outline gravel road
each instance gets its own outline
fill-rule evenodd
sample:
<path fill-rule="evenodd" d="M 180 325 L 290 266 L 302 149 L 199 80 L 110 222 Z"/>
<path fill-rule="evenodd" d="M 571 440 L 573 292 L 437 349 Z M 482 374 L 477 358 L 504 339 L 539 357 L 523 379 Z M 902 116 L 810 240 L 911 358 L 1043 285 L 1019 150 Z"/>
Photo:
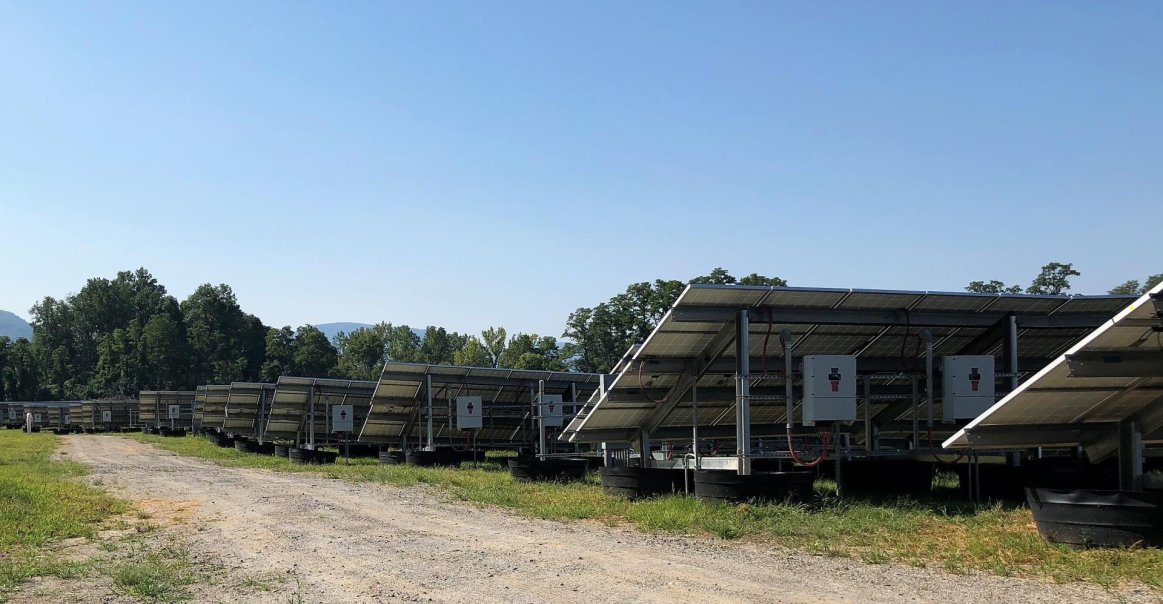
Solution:
<path fill-rule="evenodd" d="M 240 584 L 228 577 L 195 593 L 198 601 L 364 603 L 410 601 L 463 602 L 862 602 L 1014 602 L 1033 603 L 1156 601 L 1149 591 L 1127 590 L 1117 595 L 1089 585 L 1050 585 L 1034 581 L 979 575 L 958 577 L 941 571 L 812 556 L 759 545 L 695 538 L 644 535 L 632 530 L 587 522 L 566 523 L 540 521 L 451 501 L 434 488 L 354 484 L 315 475 L 225 468 L 208 461 L 178 456 L 132 440 L 107 436 L 65 437 L 64 454 L 91 467 L 91 479 L 171 521 L 170 531 L 179 534 L 196 560 L 230 576 L 281 576 L 273 591 L 231 591 L 219 586 Z"/>

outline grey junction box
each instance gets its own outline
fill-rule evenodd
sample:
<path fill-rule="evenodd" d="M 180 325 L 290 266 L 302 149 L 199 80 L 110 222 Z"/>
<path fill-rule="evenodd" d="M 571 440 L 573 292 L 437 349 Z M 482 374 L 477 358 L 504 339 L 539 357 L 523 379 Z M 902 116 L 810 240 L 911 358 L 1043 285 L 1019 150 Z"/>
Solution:
<path fill-rule="evenodd" d="M 457 428 L 462 430 L 469 429 L 479 429 L 483 427 L 482 418 L 482 398 L 479 396 L 459 396 L 457 399 Z"/>
<path fill-rule="evenodd" d="M 971 356 L 947 356 L 943 358 L 943 388 L 942 417 L 944 421 L 953 421 L 963 419 L 974 419 L 983 413 L 995 403 L 995 358 L 989 355 L 973 355 Z"/>
<path fill-rule="evenodd" d="M 820 421 L 852 422 L 856 420 L 857 407 L 856 394 L 856 357 L 848 355 L 807 355 L 802 360 L 803 388 L 802 418 L 805 425 L 810 425 Z"/>

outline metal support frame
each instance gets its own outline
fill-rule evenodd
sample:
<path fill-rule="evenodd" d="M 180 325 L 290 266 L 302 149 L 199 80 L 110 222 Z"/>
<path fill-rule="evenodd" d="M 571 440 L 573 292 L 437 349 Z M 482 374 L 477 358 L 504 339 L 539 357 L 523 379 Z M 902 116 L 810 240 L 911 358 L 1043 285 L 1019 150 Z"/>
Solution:
<path fill-rule="evenodd" d="M 638 432 L 638 437 L 640 453 L 639 464 L 641 468 L 649 468 L 650 466 L 652 441 L 651 435 L 646 429 L 640 429 Z"/>
<path fill-rule="evenodd" d="M 255 419 L 257 424 L 256 429 L 257 438 L 260 445 L 264 443 L 266 424 L 263 420 L 265 409 L 266 400 L 265 393 L 266 392 L 265 388 L 260 387 L 259 402 L 258 417 Z"/>
<path fill-rule="evenodd" d="M 737 311 L 736 328 L 736 353 L 737 361 L 735 381 L 736 387 L 736 408 L 737 472 L 741 475 L 751 475 L 751 452 L 750 399 L 749 326 L 750 312 L 746 309 Z"/>
<path fill-rule="evenodd" d="M 316 388 L 313 382 L 309 390 L 308 421 L 308 449 L 315 449 L 315 398 Z"/>
<path fill-rule="evenodd" d="M 1143 451 L 1142 436 L 1138 422 L 1131 420 L 1125 420 L 1119 423 L 1118 455 L 1119 483 L 1120 490 L 1129 491 L 1139 491 L 1143 489 Z"/>
<path fill-rule="evenodd" d="M 793 414 L 794 400 L 794 387 L 793 378 L 794 362 L 793 357 L 794 339 L 791 330 L 786 329 L 781 331 L 780 338 L 784 348 L 784 362 L 785 366 L 784 370 L 785 394 L 785 418 L 787 434 L 790 439 L 794 426 L 794 418 Z"/>
<path fill-rule="evenodd" d="M 544 412 L 545 380 L 539 380 L 538 387 L 536 416 L 538 432 L 538 451 L 539 459 L 544 460 L 547 453 L 547 441 L 546 437 Z"/>
<path fill-rule="evenodd" d="M 864 417 L 865 443 L 865 449 L 871 457 L 876 454 L 878 447 L 877 438 L 874 434 L 871 418 L 871 379 L 866 374 L 863 379 Z"/>
<path fill-rule="evenodd" d="M 927 428 L 931 433 L 934 423 L 934 395 L 933 391 L 934 359 L 934 350 L 933 335 L 931 331 L 926 329 L 920 332 L 919 336 L 925 343 L 925 393 L 927 412 Z"/>
<path fill-rule="evenodd" d="M 949 327 L 988 328 L 1005 321 L 1006 313 L 998 312 L 946 312 L 908 311 L 902 309 L 841 310 L 832 308 L 828 309 L 781 309 L 771 322 L 781 324 L 860 325 L 943 328 Z M 1110 315 L 1098 314 L 1065 313 L 1061 314 L 1014 316 L 1018 324 L 1022 329 L 1095 329 L 1110 319 Z M 671 320 L 678 322 L 716 323 L 730 320 L 738 311 L 735 307 L 713 306 L 675 308 L 671 310 Z M 770 322 L 760 309 L 748 309 L 749 319 L 757 324 Z"/>
<path fill-rule="evenodd" d="M 917 376 L 913 375 L 910 378 L 910 383 L 912 406 L 912 447 L 915 451 L 920 448 L 919 437 L 919 382 Z"/>
<path fill-rule="evenodd" d="M 425 380 L 427 419 L 427 444 L 425 449 L 429 451 L 435 450 L 433 416 L 433 401 L 432 382 L 430 374 L 425 374 Z"/>
<path fill-rule="evenodd" d="M 696 470 L 700 468 L 700 459 L 698 451 L 699 443 L 698 387 L 696 382 L 691 388 L 692 416 L 692 452 L 694 460 L 694 467 Z"/>
<path fill-rule="evenodd" d="M 1017 389 L 1019 385 L 1018 333 L 1018 325 L 1016 316 L 1010 314 L 1008 322 L 1008 345 L 1007 347 L 1010 377 L 1010 391 Z"/>

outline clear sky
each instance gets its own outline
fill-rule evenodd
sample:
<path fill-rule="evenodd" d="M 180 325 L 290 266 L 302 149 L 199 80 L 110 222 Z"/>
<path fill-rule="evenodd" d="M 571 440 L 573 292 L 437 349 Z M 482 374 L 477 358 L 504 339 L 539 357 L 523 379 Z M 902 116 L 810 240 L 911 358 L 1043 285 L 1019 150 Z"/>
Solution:
<path fill-rule="evenodd" d="M 489 325 L 558 336 L 570 311 L 603 301 L 633 281 L 697 276 L 716 266 L 783 277 L 800 286 L 958 290 L 975 278 L 1027 283 L 1047 261 L 1074 262 L 1076 293 L 1102 293 L 1119 282 L 1160 272 L 1160 229 L 1163 208 L 1163 4 L 1156 2 L 360 2 L 220 1 L 162 2 L 0 2 L 0 307 L 24 315 L 36 299 L 76 292 L 87 278 L 145 266 L 181 300 L 203 282 L 230 283 L 244 308 L 272 325 L 377 320 L 476 331 Z"/>

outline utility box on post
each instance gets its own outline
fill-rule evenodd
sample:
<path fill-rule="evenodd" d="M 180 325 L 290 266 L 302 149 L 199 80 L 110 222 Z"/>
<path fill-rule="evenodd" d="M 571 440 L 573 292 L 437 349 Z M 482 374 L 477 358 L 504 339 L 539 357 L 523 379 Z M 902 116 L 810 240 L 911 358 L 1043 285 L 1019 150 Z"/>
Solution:
<path fill-rule="evenodd" d="M 479 429 L 483 427 L 482 416 L 482 399 L 478 396 L 461 396 L 457 398 L 457 428 L 461 430 L 472 429 Z"/>
<path fill-rule="evenodd" d="M 542 398 L 542 405 L 541 412 L 544 422 L 544 427 L 561 427 L 563 424 L 562 395 L 544 395 Z"/>
<path fill-rule="evenodd" d="M 943 358 L 943 394 L 942 415 L 943 421 L 951 421 L 976 418 L 995 403 L 995 358 L 989 355 L 976 356 L 947 356 Z"/>
<path fill-rule="evenodd" d="M 805 425 L 813 425 L 817 422 L 852 422 L 856 420 L 857 411 L 856 388 L 856 357 L 849 355 L 809 355 L 802 358 L 803 389 L 802 419 Z"/>

